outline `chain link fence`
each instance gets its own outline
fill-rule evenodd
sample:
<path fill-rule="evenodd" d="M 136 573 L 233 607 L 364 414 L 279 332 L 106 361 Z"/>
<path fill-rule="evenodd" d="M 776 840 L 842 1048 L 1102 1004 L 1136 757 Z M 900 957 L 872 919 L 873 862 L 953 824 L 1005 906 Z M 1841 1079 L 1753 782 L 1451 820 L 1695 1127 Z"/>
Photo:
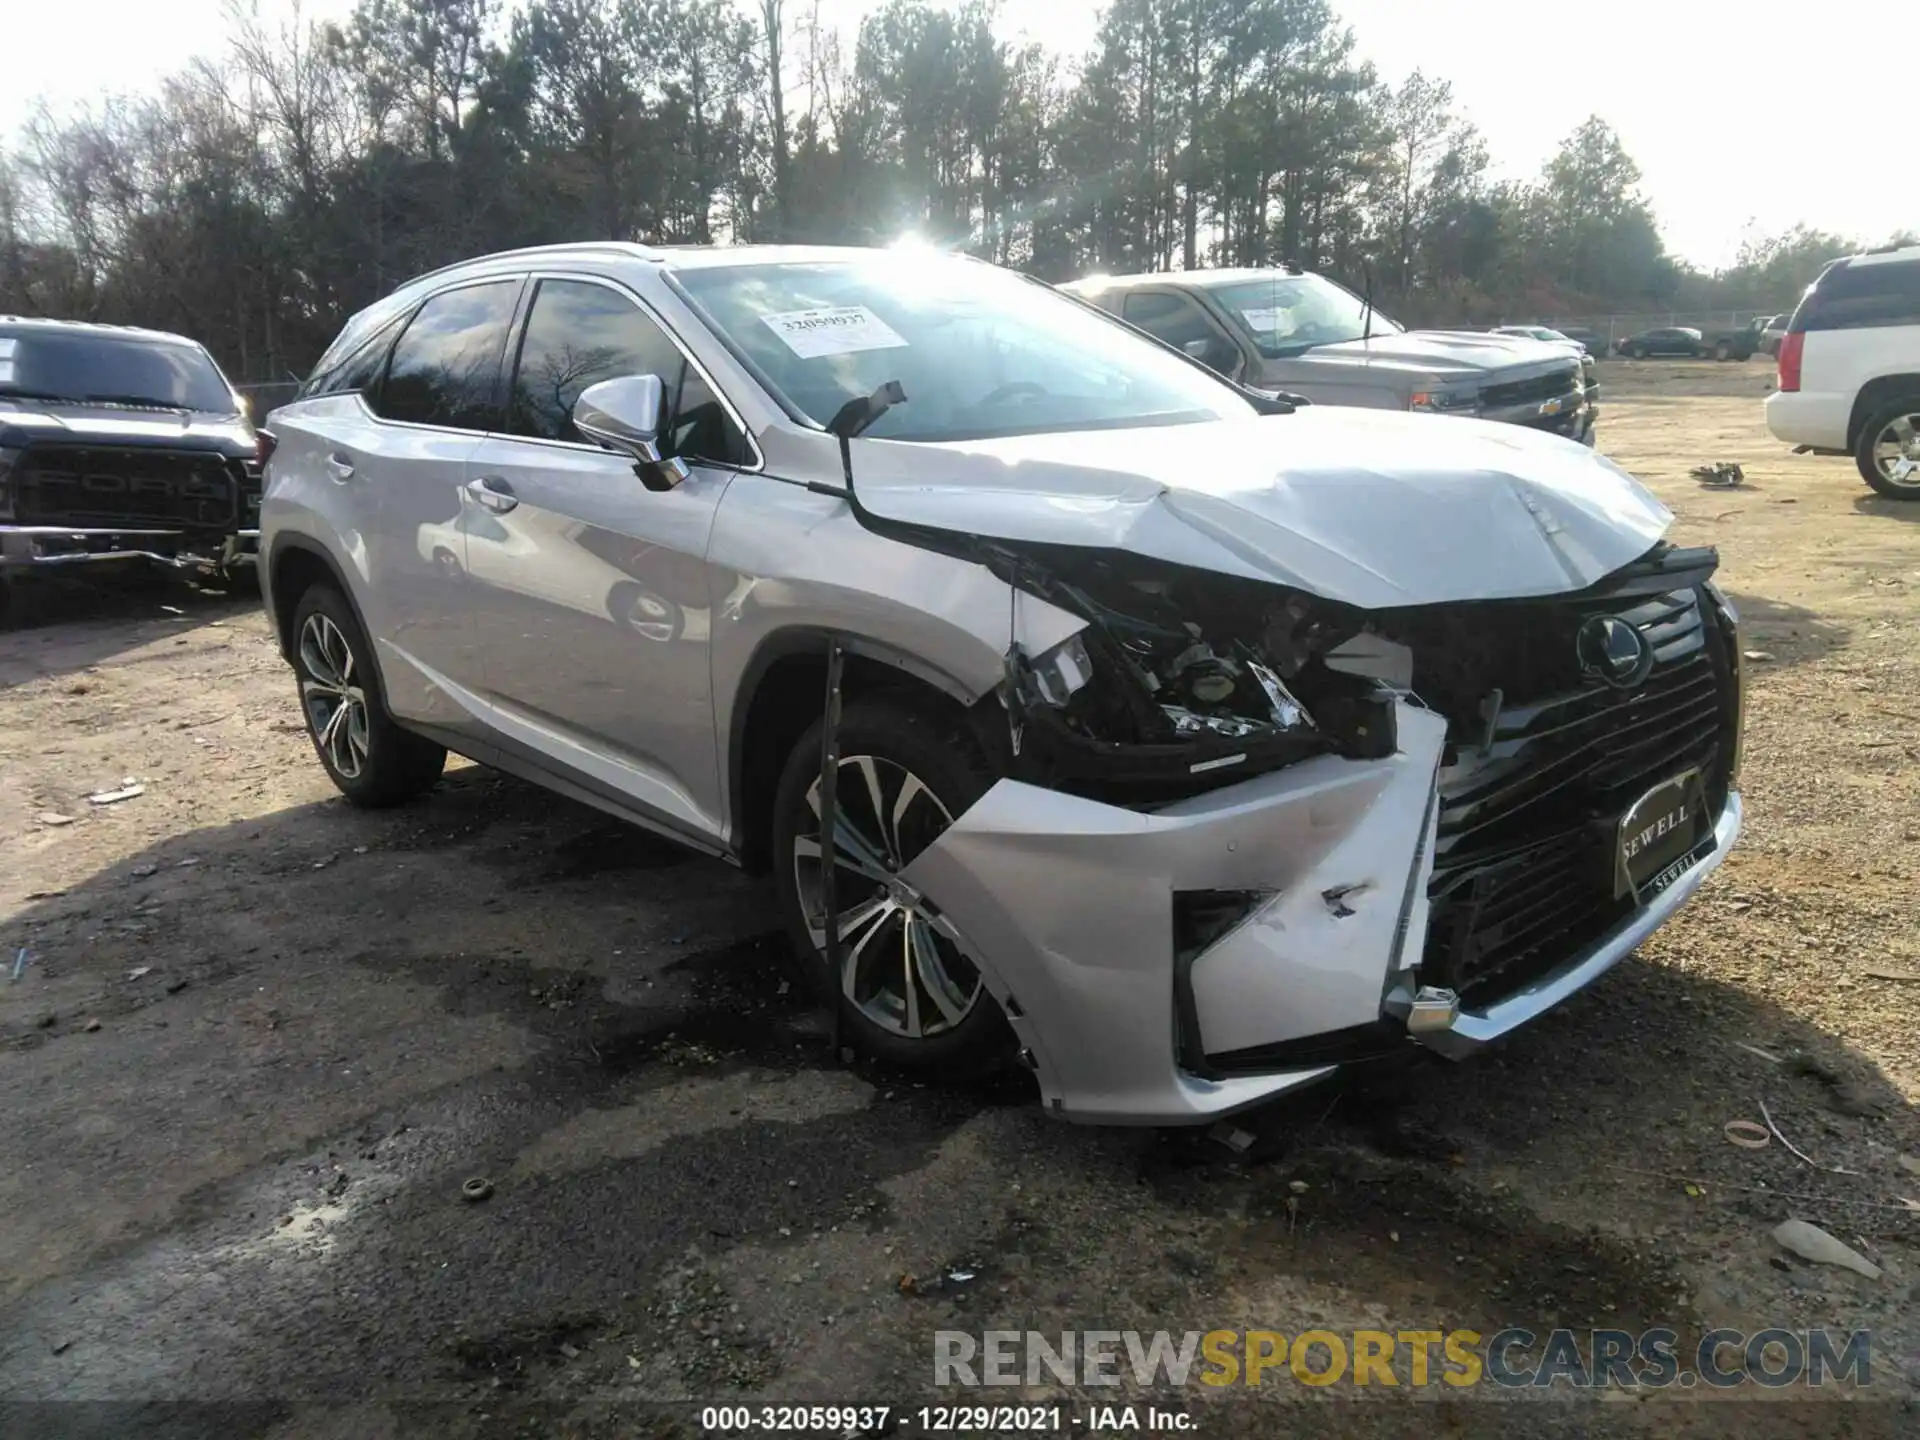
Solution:
<path fill-rule="evenodd" d="M 1705 333 L 1740 330 L 1756 319 L 1765 319 L 1778 312 L 1734 309 L 1700 312 L 1649 312 L 1603 315 L 1577 315 L 1543 316 L 1536 321 L 1509 323 L 1535 323 L 1562 330 L 1570 326 L 1589 329 L 1611 344 L 1621 338 L 1659 327 L 1681 327 L 1697 329 Z"/>

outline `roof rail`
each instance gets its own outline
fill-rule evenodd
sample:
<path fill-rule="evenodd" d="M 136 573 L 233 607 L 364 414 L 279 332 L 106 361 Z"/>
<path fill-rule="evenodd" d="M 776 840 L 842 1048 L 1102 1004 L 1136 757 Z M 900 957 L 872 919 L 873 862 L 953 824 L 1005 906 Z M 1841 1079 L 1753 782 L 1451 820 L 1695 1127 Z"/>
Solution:
<path fill-rule="evenodd" d="M 443 265 L 411 277 L 394 288 L 402 289 L 446 272 L 483 262 L 574 252 L 608 252 L 637 256 L 644 259 L 663 259 L 660 249 L 635 242 L 613 241 L 582 241 L 523 247 L 473 256 Z"/>

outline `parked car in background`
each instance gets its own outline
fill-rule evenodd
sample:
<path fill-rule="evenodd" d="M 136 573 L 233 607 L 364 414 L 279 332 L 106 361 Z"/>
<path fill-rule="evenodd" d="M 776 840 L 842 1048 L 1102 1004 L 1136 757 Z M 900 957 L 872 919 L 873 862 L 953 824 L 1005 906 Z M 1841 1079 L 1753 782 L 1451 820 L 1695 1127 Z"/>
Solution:
<path fill-rule="evenodd" d="M 1759 350 L 1770 357 L 1777 357 L 1780 345 L 1792 316 L 1790 312 L 1766 317 L 1759 322 L 1760 331 Z"/>
<path fill-rule="evenodd" d="M 203 346 L 177 334 L 103 325 L 0 316 L 0 566 L 14 569 L 141 560 L 223 576 L 251 564 L 257 540 L 262 444 L 241 399 Z"/>
<path fill-rule="evenodd" d="M 1535 431 L 1267 399 L 1045 285 L 968 258 L 810 247 L 653 249 L 603 242 L 500 254 L 422 276 L 349 321 L 297 399 L 278 410 L 263 513 L 265 600 L 321 765 L 354 804 L 393 805 L 433 785 L 449 747 L 774 878 L 779 915 L 853 1044 L 932 1074 L 967 1073 L 1004 1054 L 1032 1068 L 1048 1113 L 1103 1123 L 1202 1123 L 1319 1079 L 1335 1064 L 1421 1046 L 1458 1058 L 1533 1020 L 1623 959 L 1724 859 L 1739 829 L 1740 642 L 1709 551 L 1668 545 L 1669 511 L 1614 463 Z M 845 665 L 829 711 L 830 642 Z"/>
<path fill-rule="evenodd" d="M 1198 359 L 1227 378 L 1255 389 L 1300 395 L 1319 404 L 1402 410 L 1521 424 L 1591 444 L 1596 413 L 1590 402 L 1587 369 L 1571 344 L 1474 331 L 1408 331 L 1352 292 L 1324 277 L 1295 270 L 1238 269 L 1089 277 L 1060 288 Z"/>
<path fill-rule="evenodd" d="M 1575 343 L 1569 337 L 1558 331 L 1546 326 L 1506 325 L 1491 328 L 1488 333 L 1519 336 L 1555 343 Z"/>
<path fill-rule="evenodd" d="M 1606 355 L 1608 348 L 1605 338 L 1590 328 L 1574 326 L 1559 327 L 1559 332 L 1582 347 L 1590 355 Z"/>
<path fill-rule="evenodd" d="M 1678 356 L 1697 357 L 1707 353 L 1705 338 L 1700 330 L 1687 327 L 1658 327 L 1625 337 L 1616 342 L 1617 353 L 1624 358 L 1639 359 L 1663 356 Z"/>
<path fill-rule="evenodd" d="M 1778 352 L 1778 389 L 1764 402 L 1768 429 L 1777 438 L 1806 451 L 1853 454 L 1862 477 L 1880 494 L 1899 500 L 1920 500 L 1920 245 L 1849 256 L 1832 262 L 1809 288 L 1789 322 Z"/>

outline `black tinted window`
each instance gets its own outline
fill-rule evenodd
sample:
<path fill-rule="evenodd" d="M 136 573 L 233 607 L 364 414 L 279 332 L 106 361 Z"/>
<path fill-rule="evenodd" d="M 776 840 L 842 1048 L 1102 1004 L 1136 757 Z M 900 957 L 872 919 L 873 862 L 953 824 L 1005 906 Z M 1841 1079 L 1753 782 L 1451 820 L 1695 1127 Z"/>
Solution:
<path fill-rule="evenodd" d="M 1852 263 L 1827 272 L 1805 303 L 1804 330 L 1824 330 L 1920 324 L 1920 261 L 1912 262 Z"/>
<path fill-rule="evenodd" d="M 502 355 L 520 285 L 518 279 L 465 287 L 433 297 L 417 312 L 397 341 L 374 409 L 387 419 L 476 430 L 491 429 L 496 417 L 495 397 Z"/>
<path fill-rule="evenodd" d="M 198 346 L 180 341 L 158 340 L 98 331 L 44 329 L 0 326 L 0 394 L 27 394 L 51 399 L 169 407 L 224 414 L 234 413 L 237 408 L 229 388 L 211 358 Z"/>
<path fill-rule="evenodd" d="M 1212 341 L 1217 334 L 1194 303 L 1180 296 L 1163 293 L 1138 293 L 1125 296 L 1123 314 L 1127 321 L 1177 347 L 1194 340 Z"/>
<path fill-rule="evenodd" d="M 321 361 L 313 374 L 301 389 L 298 398 L 303 399 L 319 396 L 367 391 L 378 381 L 394 338 L 405 316 L 398 316 L 379 326 L 356 334 L 344 333 Z"/>
<path fill-rule="evenodd" d="M 669 420 L 661 448 L 665 454 L 743 464 L 745 441 L 708 386 L 667 334 L 629 299 L 604 286 L 585 282 L 548 280 L 541 283 L 528 319 L 511 393 L 509 428 L 515 434 L 582 442 L 570 414 L 583 389 L 602 380 L 633 374 L 657 374 L 665 386 Z"/>

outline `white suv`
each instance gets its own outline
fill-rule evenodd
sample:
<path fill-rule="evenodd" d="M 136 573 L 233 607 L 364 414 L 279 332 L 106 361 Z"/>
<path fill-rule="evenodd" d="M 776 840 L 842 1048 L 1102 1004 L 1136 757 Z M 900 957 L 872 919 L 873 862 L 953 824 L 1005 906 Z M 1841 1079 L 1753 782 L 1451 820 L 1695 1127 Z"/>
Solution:
<path fill-rule="evenodd" d="M 1831 263 L 1807 291 L 1792 318 L 1778 352 L 1779 389 L 1765 403 L 1767 426 L 1776 439 L 1820 453 L 1852 453 L 1865 480 L 1881 494 L 1900 500 L 1920 500 L 1920 245 L 1844 257 Z"/>

